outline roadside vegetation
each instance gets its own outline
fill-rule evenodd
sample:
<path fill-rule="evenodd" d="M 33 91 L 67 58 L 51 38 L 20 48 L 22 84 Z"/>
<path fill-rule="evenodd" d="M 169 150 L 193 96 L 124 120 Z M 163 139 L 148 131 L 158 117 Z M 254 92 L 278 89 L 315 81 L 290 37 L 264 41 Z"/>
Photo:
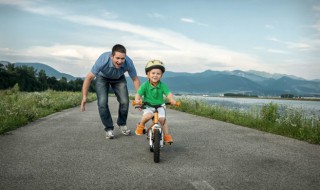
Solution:
<path fill-rule="evenodd" d="M 177 109 L 181 111 L 193 114 L 227 122 L 263 131 L 288 137 L 309 142 L 315 144 L 320 144 L 320 116 L 316 116 L 315 114 L 307 114 L 301 110 L 289 108 L 280 108 L 277 104 L 273 103 L 266 104 L 260 110 L 256 107 L 252 107 L 250 111 L 227 109 L 221 106 L 210 105 L 200 100 L 196 100 L 185 98 L 180 98 L 181 103 L 181 107 L 179 108 L 172 107 L 172 109 Z"/>
<path fill-rule="evenodd" d="M 21 92 L 17 83 L 13 88 L 6 90 L 1 90 L 0 93 L 0 134 L 4 133 L 22 126 L 32 121 L 34 121 L 40 118 L 62 110 L 80 105 L 82 96 L 81 92 L 76 92 L 58 91 L 48 90 L 40 92 Z M 88 93 L 88 101 L 93 101 L 97 99 L 95 93 Z"/>
<path fill-rule="evenodd" d="M 320 117 L 315 114 L 308 114 L 298 109 L 286 108 L 280 107 L 274 103 L 265 104 L 260 110 L 256 107 L 252 107 L 250 111 L 246 111 L 230 109 L 220 106 L 210 105 L 203 101 L 186 98 L 180 98 L 181 104 L 181 108 L 171 107 L 180 111 L 227 122 L 271 133 L 293 138 L 315 144 L 320 144 Z M 6 90 L 0 90 L 0 135 L 15 129 L 40 118 L 62 110 L 80 105 L 82 96 L 80 91 L 74 92 L 47 90 L 40 92 L 21 92 L 17 83 L 13 88 Z M 94 92 L 89 92 L 88 97 L 88 102 L 96 100 L 96 96 Z"/>

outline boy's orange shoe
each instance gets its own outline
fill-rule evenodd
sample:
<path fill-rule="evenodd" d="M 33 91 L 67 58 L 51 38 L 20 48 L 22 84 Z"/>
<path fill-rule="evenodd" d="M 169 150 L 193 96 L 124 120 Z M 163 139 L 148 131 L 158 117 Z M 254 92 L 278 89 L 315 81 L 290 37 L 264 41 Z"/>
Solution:
<path fill-rule="evenodd" d="M 136 136 L 137 135 L 143 135 L 144 126 L 139 124 L 138 123 L 135 131 Z"/>
<path fill-rule="evenodd" d="M 170 134 L 166 134 L 165 136 L 164 134 L 164 142 L 167 143 L 173 143 L 172 136 Z"/>

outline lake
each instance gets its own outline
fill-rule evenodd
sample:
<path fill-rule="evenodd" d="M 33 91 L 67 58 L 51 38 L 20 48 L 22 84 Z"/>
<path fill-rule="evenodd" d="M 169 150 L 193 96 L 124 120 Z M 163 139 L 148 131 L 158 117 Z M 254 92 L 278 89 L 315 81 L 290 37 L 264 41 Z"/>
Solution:
<path fill-rule="evenodd" d="M 270 99 L 256 98 L 252 98 L 220 97 L 213 97 L 199 96 L 195 96 L 189 95 L 191 96 L 182 96 L 184 97 L 192 99 L 201 100 L 213 105 L 222 106 L 231 109 L 245 110 L 249 110 L 253 108 L 254 107 L 260 108 L 264 105 L 271 103 L 275 103 L 279 106 L 279 110 L 288 108 L 299 109 L 306 112 L 308 114 L 314 114 L 318 116 L 320 116 L 320 101 L 295 100 Z"/>

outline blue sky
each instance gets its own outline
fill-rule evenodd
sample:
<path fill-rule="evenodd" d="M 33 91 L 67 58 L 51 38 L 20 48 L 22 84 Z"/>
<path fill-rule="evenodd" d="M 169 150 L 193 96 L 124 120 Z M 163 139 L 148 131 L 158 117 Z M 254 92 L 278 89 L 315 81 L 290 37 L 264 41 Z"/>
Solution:
<path fill-rule="evenodd" d="M 309 79 L 320 79 L 320 0 L 174 0 L 120 0 L 107 0 L 103 1 L 91 0 L 0 0 L 0 59 L 12 62 L 38 62 L 47 64 L 62 72 L 82 77 L 86 75 L 100 54 L 106 51 L 110 51 L 113 45 L 119 43 L 124 45 L 127 49 L 127 54 L 132 58 L 140 76 L 144 76 L 144 67 L 149 59 L 160 59 L 165 63 L 167 70 L 178 72 L 201 72 L 209 69 L 218 71 L 229 70 L 255 70 L 273 73 L 289 74 Z"/>

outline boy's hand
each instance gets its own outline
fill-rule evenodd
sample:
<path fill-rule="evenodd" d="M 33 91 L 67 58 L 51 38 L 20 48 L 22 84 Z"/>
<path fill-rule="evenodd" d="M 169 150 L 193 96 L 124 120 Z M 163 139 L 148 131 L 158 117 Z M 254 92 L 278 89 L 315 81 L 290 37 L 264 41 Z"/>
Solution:
<path fill-rule="evenodd" d="M 176 101 L 173 99 L 174 100 L 170 100 L 170 104 L 172 105 L 176 105 Z"/>
<path fill-rule="evenodd" d="M 139 105 L 140 104 L 142 103 L 141 100 L 142 99 L 135 99 L 135 104 Z"/>
<path fill-rule="evenodd" d="M 135 99 L 134 103 L 137 105 L 141 105 L 142 103 L 141 99 Z M 136 108 L 140 111 L 142 110 L 140 107 Z"/>

